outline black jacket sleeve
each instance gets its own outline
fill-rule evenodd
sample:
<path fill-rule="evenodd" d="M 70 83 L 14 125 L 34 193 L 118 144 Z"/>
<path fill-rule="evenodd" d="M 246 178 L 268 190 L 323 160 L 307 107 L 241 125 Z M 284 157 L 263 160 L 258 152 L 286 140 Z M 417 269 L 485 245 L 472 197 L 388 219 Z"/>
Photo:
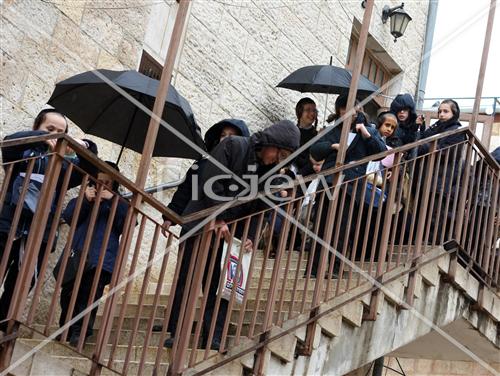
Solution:
<path fill-rule="evenodd" d="M 367 143 L 368 151 L 369 155 L 380 153 L 387 150 L 387 147 L 384 141 L 380 135 L 377 129 L 370 127 L 366 127 L 367 130 L 370 134 L 372 136 L 364 141 Z"/>
<path fill-rule="evenodd" d="M 178 186 L 176 191 L 173 196 L 171 201 L 167 207 L 179 215 L 182 215 L 184 210 L 193 196 L 193 189 L 198 189 L 198 187 L 193 187 L 193 176 L 199 173 L 198 169 L 192 168 L 196 165 L 199 169 L 198 162 L 195 162 L 186 173 L 184 181 Z M 167 219 L 164 215 L 163 218 L 165 220 Z"/>
<path fill-rule="evenodd" d="M 88 174 L 93 176 L 97 176 L 97 170 L 92 163 L 81 156 L 77 155 L 78 157 L 75 164 Z M 74 169 L 72 172 L 68 188 L 72 188 L 77 186 L 81 184 L 83 177 L 82 173 Z M 89 145 L 88 150 L 97 156 L 98 152 L 98 149 L 96 144 L 90 140 L 84 139 Z M 65 162 L 62 167 L 61 178 L 59 183 L 61 183 L 64 176 L 65 170 L 69 167 L 68 162 Z"/>
<path fill-rule="evenodd" d="M 31 143 L 6 147 L 2 147 L 2 158 L 4 163 L 12 162 L 23 158 L 23 153 L 27 150 L 32 149 L 38 147 L 42 147 L 46 144 L 43 142 L 38 142 L 36 143 Z M 49 134 L 45 131 L 34 130 L 30 131 L 22 131 L 9 135 L 4 138 L 5 141 L 10 140 L 29 137 L 40 136 Z"/>

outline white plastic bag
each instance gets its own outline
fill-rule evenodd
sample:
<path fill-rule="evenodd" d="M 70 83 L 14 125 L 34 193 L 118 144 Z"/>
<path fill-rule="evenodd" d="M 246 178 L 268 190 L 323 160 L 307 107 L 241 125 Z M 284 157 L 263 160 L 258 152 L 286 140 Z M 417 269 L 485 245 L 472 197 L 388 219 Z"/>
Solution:
<path fill-rule="evenodd" d="M 221 297 L 227 300 L 230 300 L 235 279 L 237 280 L 237 285 L 235 291 L 235 301 L 242 304 L 246 289 L 247 281 L 251 259 L 251 253 L 241 249 L 241 242 L 239 239 L 233 238 L 229 258 L 226 264 L 226 258 L 228 245 L 225 241 L 223 248 L 223 252 L 221 262 L 221 273 L 223 280 L 223 285 L 221 295 Z M 241 250 L 241 259 L 240 266 L 238 269 L 239 255 Z"/>

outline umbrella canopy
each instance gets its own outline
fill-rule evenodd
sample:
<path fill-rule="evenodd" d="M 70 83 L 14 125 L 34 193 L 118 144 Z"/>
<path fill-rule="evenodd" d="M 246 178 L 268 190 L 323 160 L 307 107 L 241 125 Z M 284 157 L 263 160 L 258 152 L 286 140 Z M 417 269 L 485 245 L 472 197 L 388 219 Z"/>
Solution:
<path fill-rule="evenodd" d="M 148 77 L 135 71 L 116 71 L 100 69 L 96 71 L 91 71 L 79 74 L 58 83 L 48 103 L 65 115 L 74 122 L 86 133 L 100 137 L 120 145 L 141 153 L 143 148 L 150 120 L 150 116 L 117 91 L 99 76 L 102 75 L 132 96 L 146 107 L 152 110 L 160 81 Z M 170 85 L 162 119 L 195 144 L 205 150 L 199 127 L 196 124 L 192 110 L 187 100 L 178 93 L 174 87 Z M 194 159 L 200 158 L 200 154 L 170 131 L 164 126 L 160 124 L 158 135 L 152 156 L 189 158 Z"/>
<path fill-rule="evenodd" d="M 352 77 L 352 73 L 347 69 L 330 65 L 314 65 L 300 68 L 292 73 L 276 86 L 302 92 L 323 93 L 330 94 L 346 94 L 348 93 Z M 368 96 L 380 88 L 365 77 L 361 75 L 358 84 L 358 96 Z"/>

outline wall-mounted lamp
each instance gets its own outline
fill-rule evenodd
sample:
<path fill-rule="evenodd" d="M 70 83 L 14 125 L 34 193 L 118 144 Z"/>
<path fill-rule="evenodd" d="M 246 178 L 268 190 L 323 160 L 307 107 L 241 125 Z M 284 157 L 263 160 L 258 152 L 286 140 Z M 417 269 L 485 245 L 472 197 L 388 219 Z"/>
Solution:
<path fill-rule="evenodd" d="M 388 5 L 384 6 L 382 13 L 382 22 L 385 24 L 390 17 L 390 31 L 394 38 L 394 42 L 396 42 L 397 38 L 401 37 L 404 33 L 408 24 L 412 19 L 404 10 L 404 2 L 401 5 L 391 8 Z"/>

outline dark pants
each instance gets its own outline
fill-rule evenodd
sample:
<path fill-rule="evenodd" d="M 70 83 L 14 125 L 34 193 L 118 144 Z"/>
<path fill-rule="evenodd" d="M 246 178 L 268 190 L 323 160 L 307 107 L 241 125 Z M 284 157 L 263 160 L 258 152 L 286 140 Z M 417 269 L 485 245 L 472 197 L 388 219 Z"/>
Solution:
<path fill-rule="evenodd" d="M 88 301 L 90 296 L 96 269 L 93 268 L 83 273 L 72 315 L 73 318 L 85 310 L 89 306 Z M 74 281 L 62 285 L 60 297 L 61 313 L 59 322 L 61 328 L 65 323 L 72 295 L 74 285 Z M 105 286 L 110 283 L 112 274 L 102 269 L 97 286 L 96 292 L 93 301 L 94 302 L 102 297 Z M 79 336 L 83 325 L 83 317 L 70 326 L 68 336 Z M 93 327 L 98 308 L 97 305 L 91 312 L 86 333 L 86 337 L 91 336 L 93 331 Z"/>
<path fill-rule="evenodd" d="M 21 238 L 14 241 L 11 248 L 7 262 L 5 274 L 3 282 L 3 292 L 0 298 L 0 322 L 7 319 L 8 312 L 10 307 L 17 279 L 19 275 L 19 259 L 22 239 Z M 42 241 L 40 251 L 38 256 L 38 260 L 35 275 L 32 279 L 30 289 L 33 287 L 38 276 L 39 270 L 43 260 L 47 244 Z M 3 257 L 8 235 L 7 233 L 0 233 L 0 262 Z M 5 330 L 7 326 L 6 323 L 0 323 L 0 330 Z"/>
<path fill-rule="evenodd" d="M 220 265 L 222 256 L 223 246 L 222 240 L 219 248 L 216 253 L 211 282 L 207 292 L 207 280 L 208 272 L 212 257 L 214 243 L 209 250 L 209 255 L 199 255 L 196 264 L 199 264 L 203 257 L 207 257 L 202 286 L 204 293 L 208 294 L 207 299 L 206 306 L 203 317 L 203 337 L 205 342 L 208 337 L 217 297 L 217 292 L 221 271 Z M 168 330 L 174 337 L 177 327 L 177 322 L 180 315 L 182 299 L 185 292 L 189 270 L 189 266 L 193 259 L 193 254 L 196 237 L 190 237 L 185 242 L 185 246 L 176 286 L 168 328 Z M 213 337 L 214 341 L 221 341 L 223 329 L 228 307 L 228 302 L 221 298 Z"/>

